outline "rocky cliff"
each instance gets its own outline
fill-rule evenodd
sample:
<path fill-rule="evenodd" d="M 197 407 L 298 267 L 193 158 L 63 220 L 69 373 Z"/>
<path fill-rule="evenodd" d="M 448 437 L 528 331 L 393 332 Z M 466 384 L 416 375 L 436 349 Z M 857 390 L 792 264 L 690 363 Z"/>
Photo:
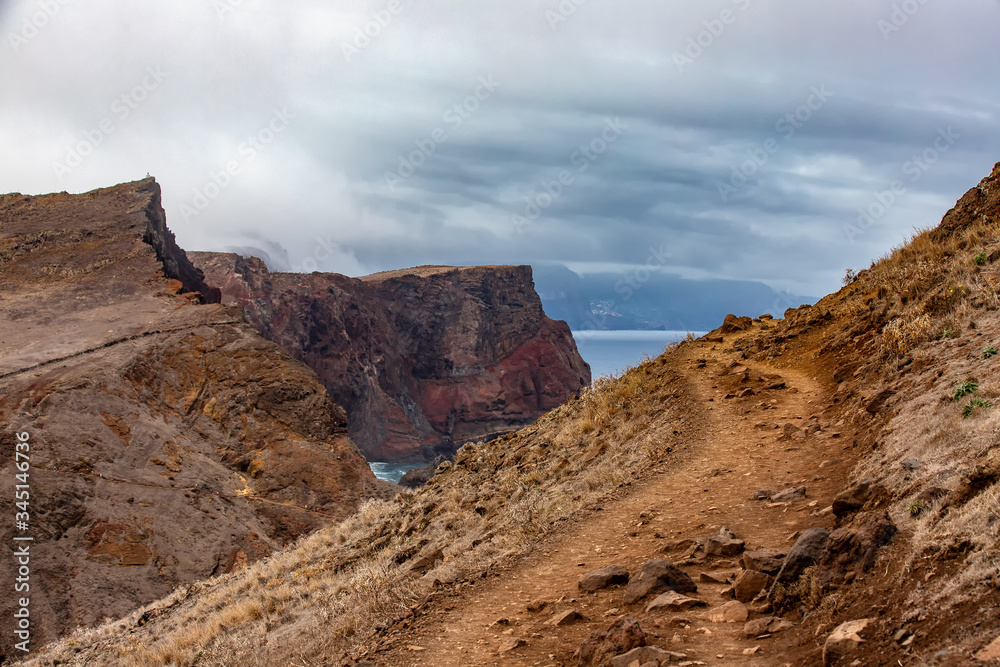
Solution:
<path fill-rule="evenodd" d="M 515 430 L 562 403 L 590 383 L 590 368 L 580 357 L 567 324 L 546 318 L 532 281 L 530 266 L 454 267 L 427 267 L 377 274 L 358 279 L 335 274 L 271 274 L 260 260 L 222 253 L 190 253 L 193 262 L 204 272 L 208 282 L 222 289 L 224 303 L 243 306 L 262 335 L 282 345 L 317 372 L 332 397 L 348 410 L 350 434 L 369 459 L 391 461 L 431 459 L 437 454 L 451 454 L 464 443 Z"/>
<path fill-rule="evenodd" d="M 30 437 L 28 529 L 21 532 L 9 521 L 0 522 L 0 540 L 11 545 L 13 534 L 32 537 L 30 597 L 34 647 L 75 626 L 121 615 L 186 583 L 228 571 L 260 558 L 301 534 L 351 514 L 363 499 L 386 492 L 346 433 L 346 413 L 332 401 L 313 372 L 248 325 L 242 309 L 219 304 L 219 292 L 209 287 L 167 230 L 158 185 L 151 179 L 79 195 L 0 196 L 0 506 L 6 517 L 14 516 L 15 432 Z M 13 595 L 0 597 L 0 655 L 10 650 Z M 13 581 L 15 563 L 11 558 L 0 561 L 3 582 Z"/>

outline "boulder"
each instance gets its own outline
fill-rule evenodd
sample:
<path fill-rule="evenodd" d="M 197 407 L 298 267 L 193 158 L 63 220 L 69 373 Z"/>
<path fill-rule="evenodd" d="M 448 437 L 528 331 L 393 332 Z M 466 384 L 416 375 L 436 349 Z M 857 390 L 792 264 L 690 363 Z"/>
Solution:
<path fill-rule="evenodd" d="M 629 616 L 620 617 L 606 630 L 595 630 L 581 646 L 574 655 L 578 660 L 579 667 L 598 666 L 608 658 L 621 655 L 637 647 L 646 646 L 646 637 L 637 620 Z"/>
<path fill-rule="evenodd" d="M 773 582 L 773 578 L 766 573 L 754 570 L 745 570 L 738 576 L 733 584 L 733 591 L 735 599 L 741 602 L 750 602 L 754 600 L 760 592 L 768 588 Z"/>
<path fill-rule="evenodd" d="M 746 316 L 738 317 L 732 314 L 727 314 L 724 319 L 724 322 L 718 331 L 722 334 L 734 333 L 749 330 L 752 326 L 752 319 Z"/>
<path fill-rule="evenodd" d="M 614 585 L 623 584 L 627 584 L 629 580 L 629 572 L 624 568 L 617 565 L 609 565 L 589 572 L 583 575 L 578 582 L 578 589 L 588 592 L 593 592 Z"/>
<path fill-rule="evenodd" d="M 822 557 L 831 533 L 826 529 L 817 527 L 806 530 L 800 535 L 787 556 L 776 578 L 776 583 L 787 584 L 795 581 L 805 569 L 818 562 Z"/>
<path fill-rule="evenodd" d="M 852 573 L 854 578 L 867 572 L 874 566 L 878 551 L 889 544 L 897 533 L 897 529 L 886 512 L 868 512 L 857 515 L 851 523 L 836 530 L 830 535 L 814 582 L 822 593 L 831 585 L 837 585 L 849 579 L 848 575 Z"/>
<path fill-rule="evenodd" d="M 826 639 L 823 650 L 823 663 L 825 667 L 834 665 L 840 660 L 852 654 L 863 641 L 868 627 L 873 623 L 875 619 L 861 619 L 844 623 L 837 627 Z"/>
<path fill-rule="evenodd" d="M 768 634 L 775 634 L 784 630 L 794 627 L 794 624 L 784 618 L 773 616 L 765 616 L 746 623 L 744 627 L 744 635 L 748 638 L 753 638 Z"/>
<path fill-rule="evenodd" d="M 683 595 L 671 590 L 661 594 L 648 604 L 646 608 L 646 612 L 666 610 L 667 611 L 682 611 L 696 607 L 707 605 L 704 601 Z"/>
<path fill-rule="evenodd" d="M 738 539 L 732 531 L 727 527 L 723 527 L 718 533 L 707 538 L 705 545 L 706 554 L 717 556 L 734 556 L 739 554 L 744 550 L 745 544 L 743 540 Z"/>
<path fill-rule="evenodd" d="M 714 623 L 745 623 L 749 615 L 749 609 L 741 602 L 735 600 L 724 604 L 719 607 L 708 612 L 704 617 L 707 620 Z"/>
<path fill-rule="evenodd" d="M 692 593 L 697 591 L 697 586 L 689 575 L 675 565 L 664 559 L 654 559 L 645 563 L 637 574 L 631 577 L 624 596 L 624 604 L 632 604 L 652 594 L 657 594 L 670 590 L 682 593 Z"/>
<path fill-rule="evenodd" d="M 754 493 L 751 499 L 759 501 L 770 500 L 775 494 L 774 490 L 766 489 L 760 489 Z"/>
<path fill-rule="evenodd" d="M 833 512 L 837 517 L 841 517 L 853 512 L 861 509 L 872 494 L 875 485 L 873 478 L 867 477 L 839 493 L 835 498 L 833 502 Z"/>
<path fill-rule="evenodd" d="M 634 662 L 644 665 L 650 662 L 658 666 L 686 660 L 687 656 L 685 654 L 675 653 L 656 647 L 644 646 L 633 649 L 626 653 L 617 656 L 611 659 L 611 667 L 627 667 Z"/>
<path fill-rule="evenodd" d="M 771 549 L 758 549 L 744 552 L 741 559 L 741 563 L 744 569 L 775 575 L 779 572 L 787 553 Z"/>

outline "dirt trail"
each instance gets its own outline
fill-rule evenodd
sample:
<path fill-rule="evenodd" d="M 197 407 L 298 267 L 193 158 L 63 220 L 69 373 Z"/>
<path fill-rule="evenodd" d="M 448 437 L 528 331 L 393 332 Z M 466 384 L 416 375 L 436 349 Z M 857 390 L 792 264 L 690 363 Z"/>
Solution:
<path fill-rule="evenodd" d="M 832 528 L 833 515 L 820 512 L 844 486 L 853 461 L 851 427 L 827 422 L 828 389 L 804 371 L 742 361 L 722 351 L 726 345 L 701 341 L 683 346 L 675 355 L 676 370 L 686 378 L 696 427 L 683 449 L 670 456 L 662 472 L 634 485 L 596 510 L 550 535 L 526 556 L 496 575 L 466 587 L 459 596 L 443 599 L 382 644 L 380 651 L 368 657 L 380 665 L 431 665 L 441 667 L 478 665 L 531 666 L 576 664 L 571 655 L 593 630 L 606 628 L 618 614 L 635 616 L 647 634 L 647 644 L 686 654 L 689 659 L 711 665 L 781 665 L 796 662 L 778 655 L 772 646 L 778 639 L 745 640 L 742 623 L 720 624 L 698 618 L 704 610 L 670 613 L 644 611 L 647 600 L 625 608 L 621 586 L 591 594 L 578 591 L 577 582 L 584 572 L 609 564 L 620 564 L 633 573 L 650 558 L 680 559 L 680 553 L 664 555 L 662 547 L 668 541 L 707 536 L 727 525 L 752 548 L 789 548 L 793 533 L 816 525 Z M 699 573 L 720 570 L 739 571 L 738 558 L 712 560 L 683 568 L 699 583 L 697 596 L 713 608 L 727 601 L 719 594 L 724 585 L 699 582 Z M 762 487 L 778 491 L 793 486 L 807 486 L 807 498 L 783 507 L 749 499 Z M 768 385 L 785 381 L 785 388 L 764 390 L 743 398 L 725 398 L 746 367 Z M 578 609 L 588 620 L 561 627 L 546 626 L 545 621 L 567 609 Z M 787 422 L 803 427 L 816 415 L 822 430 L 809 436 L 782 437 Z M 510 638 L 524 639 L 528 645 L 500 654 L 497 649 Z M 547 600 L 543 611 L 528 612 L 528 602 Z M 689 620 L 688 627 L 679 627 L 677 617 Z M 758 647 L 752 656 L 743 652 Z"/>

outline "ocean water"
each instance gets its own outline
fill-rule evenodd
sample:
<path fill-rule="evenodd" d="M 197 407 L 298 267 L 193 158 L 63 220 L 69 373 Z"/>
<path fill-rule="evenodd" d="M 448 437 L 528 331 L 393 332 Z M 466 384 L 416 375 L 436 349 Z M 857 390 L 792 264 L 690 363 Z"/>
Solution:
<path fill-rule="evenodd" d="M 398 463 L 376 462 L 369 462 L 370 467 L 377 478 L 397 484 L 403 475 L 409 470 L 426 466 L 426 463 Z"/>
<path fill-rule="evenodd" d="M 603 375 L 618 376 L 628 367 L 637 365 L 647 357 L 655 357 L 662 353 L 667 345 L 684 339 L 688 332 L 684 331 L 608 330 L 573 331 L 580 354 L 590 365 L 594 379 Z M 700 337 L 705 332 L 690 332 Z"/>

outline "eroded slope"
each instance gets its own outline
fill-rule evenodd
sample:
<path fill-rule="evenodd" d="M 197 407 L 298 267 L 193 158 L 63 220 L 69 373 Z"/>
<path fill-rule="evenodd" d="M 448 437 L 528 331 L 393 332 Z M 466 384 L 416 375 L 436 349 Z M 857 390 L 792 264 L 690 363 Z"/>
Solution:
<path fill-rule="evenodd" d="M 30 501 L 32 548 L 31 606 L 35 646 L 75 627 L 122 615 L 185 584 L 253 562 L 297 536 L 351 514 L 362 500 L 383 492 L 346 432 L 346 417 L 309 369 L 255 332 L 239 309 L 224 306 L 174 242 L 164 223 L 158 184 L 149 179 L 82 195 L 2 196 L 0 209 L 0 504 L 13 517 L 14 432 L 29 432 L 31 439 Z M 11 648 L 12 595 L 0 600 L 1 653 Z M 12 558 L 0 563 L 3 581 L 13 580 Z M 8 544 L 15 526 L 5 521 L 0 536 Z"/>

